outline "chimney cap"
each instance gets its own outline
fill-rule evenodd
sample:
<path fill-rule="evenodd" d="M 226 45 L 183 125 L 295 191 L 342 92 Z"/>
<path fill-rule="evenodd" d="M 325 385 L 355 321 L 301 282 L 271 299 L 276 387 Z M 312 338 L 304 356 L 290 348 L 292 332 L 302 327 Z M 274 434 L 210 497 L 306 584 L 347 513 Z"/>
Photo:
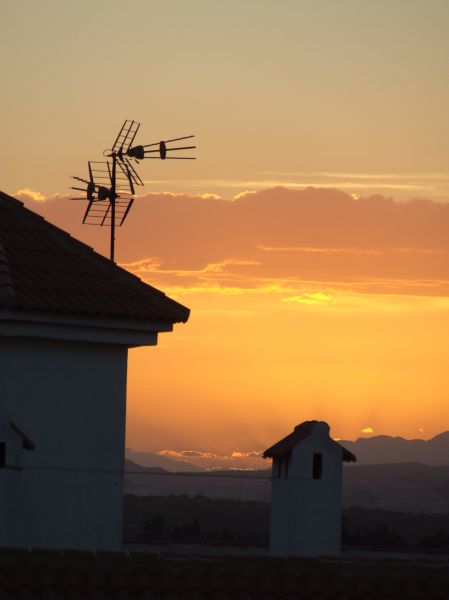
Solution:
<path fill-rule="evenodd" d="M 323 436 L 329 438 L 330 442 L 334 444 L 342 449 L 342 458 L 343 462 L 356 462 L 356 458 L 354 454 L 350 452 L 330 437 L 330 427 L 327 422 L 321 421 L 313 420 L 303 422 L 295 427 L 293 432 L 288 435 L 266 450 L 263 454 L 263 458 L 269 458 L 280 457 L 290 452 L 297 445 L 312 434 L 312 432 L 317 432 Z"/>

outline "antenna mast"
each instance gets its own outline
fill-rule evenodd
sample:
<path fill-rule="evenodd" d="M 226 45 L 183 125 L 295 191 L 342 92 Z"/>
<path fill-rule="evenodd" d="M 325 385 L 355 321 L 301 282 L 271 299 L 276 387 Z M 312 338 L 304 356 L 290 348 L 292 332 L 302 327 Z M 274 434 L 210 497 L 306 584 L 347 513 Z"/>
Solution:
<path fill-rule="evenodd" d="M 110 243 L 110 260 L 115 263 L 115 232 L 116 216 L 115 212 L 116 192 L 116 172 L 117 160 L 116 155 L 114 152 L 112 155 L 112 165 L 111 188 L 110 192 L 111 214 L 111 220 Z"/>
<path fill-rule="evenodd" d="M 190 135 L 149 144 L 132 146 L 137 133 L 140 127 L 140 123 L 126 119 L 111 149 L 103 153 L 108 160 L 103 162 L 88 161 L 88 179 L 77 177 L 72 178 L 85 184 L 87 188 L 75 187 L 70 188 L 86 193 L 84 197 L 72 198 L 72 200 L 87 200 L 88 204 L 83 219 L 84 224 L 104 226 L 110 226 L 110 260 L 115 263 L 115 234 L 116 226 L 122 226 L 134 202 L 135 186 L 143 186 L 143 182 L 133 166 L 131 160 L 136 163 L 144 159 L 162 159 L 195 160 L 195 157 L 177 156 L 172 156 L 171 152 L 195 149 L 197 146 L 169 146 L 175 142 L 195 137 Z"/>

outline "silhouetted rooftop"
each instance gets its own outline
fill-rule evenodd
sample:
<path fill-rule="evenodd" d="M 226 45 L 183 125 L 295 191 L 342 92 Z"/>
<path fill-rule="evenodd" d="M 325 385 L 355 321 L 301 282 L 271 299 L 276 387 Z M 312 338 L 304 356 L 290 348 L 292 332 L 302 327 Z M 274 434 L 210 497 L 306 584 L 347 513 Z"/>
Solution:
<path fill-rule="evenodd" d="M 304 559 L 298 558 L 288 559 L 198 555 L 96 552 L 58 551 L 25 551 L 4 549 L 0 551 L 0 595 L 1 599 L 28 600 L 52 598 L 123 600 L 133 599 L 152 600 L 343 600 L 445 600 L 449 597 L 449 572 L 447 560 L 375 559 Z"/>
<path fill-rule="evenodd" d="M 328 433 L 330 429 L 327 423 L 316 421 L 306 421 L 295 427 L 292 433 L 288 435 L 266 450 L 263 455 L 263 458 L 272 458 L 282 456 L 289 452 L 297 445 L 311 434 L 316 425 L 321 426 L 324 430 L 327 426 Z M 354 454 L 349 451 L 335 441 L 330 438 L 332 442 L 341 448 L 343 452 L 342 456 L 344 462 L 356 462 L 356 458 Z"/>
<path fill-rule="evenodd" d="M 46 221 L 40 216 L 24 207 L 23 203 L 0 191 L 0 309 L 11 309 L 22 312 L 47 313 L 87 317 L 113 318 L 174 323 L 187 321 L 190 313 L 188 309 L 99 254 L 90 247 L 72 237 L 67 233 Z"/>

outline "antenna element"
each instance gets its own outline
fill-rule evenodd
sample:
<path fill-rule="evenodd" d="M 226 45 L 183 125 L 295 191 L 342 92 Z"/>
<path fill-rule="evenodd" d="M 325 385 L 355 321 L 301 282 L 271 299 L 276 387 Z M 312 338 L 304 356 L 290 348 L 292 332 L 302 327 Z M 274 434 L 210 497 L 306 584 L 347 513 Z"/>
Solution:
<path fill-rule="evenodd" d="M 112 149 L 104 152 L 105 157 L 109 160 L 103 162 L 93 161 L 88 161 L 88 179 L 74 176 L 75 180 L 85 184 L 85 187 L 72 187 L 71 189 L 84 192 L 85 196 L 75 198 L 71 200 L 87 200 L 88 202 L 83 219 L 84 224 L 92 225 L 107 226 L 111 227 L 110 244 L 110 259 L 115 263 L 115 228 L 123 224 L 134 202 L 135 188 L 144 184 L 131 162 L 146 159 L 161 159 L 195 160 L 195 157 L 177 156 L 170 153 L 181 151 L 195 149 L 197 146 L 180 146 L 174 147 L 170 145 L 174 142 L 193 138 L 194 134 L 144 145 L 132 146 L 135 138 L 140 127 L 140 123 L 126 119 L 113 144 Z"/>

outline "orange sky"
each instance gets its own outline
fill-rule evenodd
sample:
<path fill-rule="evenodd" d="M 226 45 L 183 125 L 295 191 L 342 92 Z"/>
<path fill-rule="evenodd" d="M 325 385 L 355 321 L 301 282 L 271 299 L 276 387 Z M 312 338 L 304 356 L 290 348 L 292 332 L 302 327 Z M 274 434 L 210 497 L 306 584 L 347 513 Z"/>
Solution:
<path fill-rule="evenodd" d="M 197 451 L 229 456 L 234 452 L 258 452 L 303 420 L 313 418 L 329 420 L 337 438 L 356 438 L 366 426 L 378 433 L 427 438 L 448 427 L 447 402 L 449 387 L 447 372 L 449 309 L 449 205 L 420 200 L 400 203 L 378 196 L 355 199 L 337 190 L 308 189 L 300 191 L 277 188 L 254 194 L 242 194 L 234 201 L 169 194 L 151 194 L 138 198 L 127 223 L 118 236 L 119 263 L 193 309 L 190 321 L 161 336 L 158 348 L 131 350 L 128 395 L 128 445 L 140 450 Z M 80 225 L 83 207 L 63 197 L 41 203 L 21 194 L 27 205 L 100 250 L 107 251 L 108 231 Z M 254 463 L 237 457 L 228 464 Z"/>
<path fill-rule="evenodd" d="M 103 150 L 110 146 L 124 118 L 140 120 L 139 144 L 192 133 L 197 134 L 197 161 L 149 161 L 138 166 L 145 185 L 118 240 L 118 262 L 193 309 L 190 322 L 161 337 L 159 347 L 132 351 L 129 372 L 128 445 L 137 450 L 208 453 L 222 457 L 262 450 L 304 418 L 328 419 L 337 438 L 356 438 L 367 426 L 380 433 L 427 437 L 449 427 L 447 374 L 449 302 L 449 169 L 448 1 L 382 0 L 370 4 L 354 0 L 299 2 L 292 0 L 163 1 L 134 0 L 132 9 L 119 0 L 43 0 L 34 3 L 18 0 L 4 5 L 0 37 L 5 64 L 2 70 L 0 188 L 106 254 L 108 232 L 81 226 L 82 205 L 67 201 L 71 175 L 85 175 L 88 160 L 101 160 Z M 230 465 L 255 464 L 252 458 L 208 458 Z"/>

